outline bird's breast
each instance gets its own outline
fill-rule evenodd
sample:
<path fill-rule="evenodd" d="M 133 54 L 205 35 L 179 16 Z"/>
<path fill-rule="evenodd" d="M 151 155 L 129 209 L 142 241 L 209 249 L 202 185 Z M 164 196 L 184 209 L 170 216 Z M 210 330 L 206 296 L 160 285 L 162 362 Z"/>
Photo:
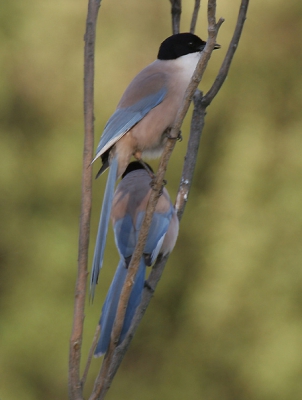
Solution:
<path fill-rule="evenodd" d="M 177 115 L 178 110 L 182 104 L 183 96 L 173 96 L 173 93 L 169 93 L 162 103 L 155 107 L 138 123 L 130 130 L 129 134 L 133 137 L 137 144 L 137 151 L 141 151 L 146 158 L 156 158 L 160 156 L 167 139 L 167 130 L 173 126 Z"/>

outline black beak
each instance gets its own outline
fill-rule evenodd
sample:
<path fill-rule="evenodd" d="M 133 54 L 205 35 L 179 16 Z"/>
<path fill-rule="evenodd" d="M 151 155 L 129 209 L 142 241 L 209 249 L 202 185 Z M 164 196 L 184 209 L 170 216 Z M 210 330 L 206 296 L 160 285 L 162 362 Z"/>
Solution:
<path fill-rule="evenodd" d="M 203 50 L 206 45 L 206 42 L 203 42 L 201 46 L 200 47 L 200 51 L 204 51 Z M 221 47 L 222 46 L 217 43 L 215 43 L 214 48 L 215 49 L 220 49 Z"/>

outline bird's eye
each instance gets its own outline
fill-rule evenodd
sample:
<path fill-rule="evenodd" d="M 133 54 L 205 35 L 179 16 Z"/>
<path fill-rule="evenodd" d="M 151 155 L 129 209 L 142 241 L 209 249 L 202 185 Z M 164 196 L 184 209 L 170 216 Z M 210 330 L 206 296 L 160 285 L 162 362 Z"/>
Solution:
<path fill-rule="evenodd" d="M 189 47 L 193 47 L 193 42 L 189 42 L 188 45 Z"/>

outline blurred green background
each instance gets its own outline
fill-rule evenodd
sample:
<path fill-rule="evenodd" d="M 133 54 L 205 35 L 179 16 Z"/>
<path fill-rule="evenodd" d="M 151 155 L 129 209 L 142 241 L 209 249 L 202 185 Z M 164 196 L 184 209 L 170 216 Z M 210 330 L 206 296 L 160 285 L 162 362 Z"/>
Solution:
<path fill-rule="evenodd" d="M 302 149 L 301 1 L 282 2 L 253 0 L 250 6 L 242 37 L 227 80 L 208 111 L 192 190 L 182 222 L 178 243 L 169 261 L 155 295 L 108 394 L 107 399 L 275 400 L 302 399 L 302 210 Z M 1 168 L 0 299 L 0 400 L 67 399 L 68 354 L 73 312 L 73 298 L 77 267 L 77 252 L 83 134 L 83 42 L 87 1 L 69 1 L 11 0 L 1 4 L 0 25 L 0 164 Z M 171 34 L 170 1 L 103 0 L 99 15 L 96 54 L 96 81 L 95 88 L 96 142 L 127 84 L 135 74 L 154 59 L 160 42 Z M 117 253 L 110 233 L 104 265 L 93 306 L 87 304 L 83 353 L 85 359 L 99 316 L 102 302 L 117 263 Z M 218 1 L 217 15 L 226 18 L 217 38 L 223 49 L 214 52 L 200 89 L 208 89 L 221 64 L 234 28 L 239 2 Z M 181 167 L 186 149 L 186 140 L 176 146 L 167 175 L 168 189 L 174 201 L 181 174 Z M 90 256 L 91 261 L 105 180 L 102 176 L 94 185 Z M 184 2 L 181 30 L 188 31 L 193 0 Z M 206 2 L 203 2 L 196 33 L 206 39 Z M 94 360 L 85 396 L 89 393 L 101 360 Z M 187 137 L 190 122 L 188 117 L 183 127 L 183 136 Z"/>

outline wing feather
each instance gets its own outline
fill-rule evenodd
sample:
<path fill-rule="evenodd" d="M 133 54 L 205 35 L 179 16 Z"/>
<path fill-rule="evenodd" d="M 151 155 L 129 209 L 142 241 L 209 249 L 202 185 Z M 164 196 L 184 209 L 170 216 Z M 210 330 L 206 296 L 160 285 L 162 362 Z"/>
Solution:
<path fill-rule="evenodd" d="M 167 87 L 163 87 L 158 91 L 148 96 L 128 107 L 124 108 L 118 108 L 108 121 L 106 125 L 97 148 L 95 157 L 92 162 L 93 162 L 111 147 L 136 124 L 152 109 L 162 102 L 167 92 Z"/>

